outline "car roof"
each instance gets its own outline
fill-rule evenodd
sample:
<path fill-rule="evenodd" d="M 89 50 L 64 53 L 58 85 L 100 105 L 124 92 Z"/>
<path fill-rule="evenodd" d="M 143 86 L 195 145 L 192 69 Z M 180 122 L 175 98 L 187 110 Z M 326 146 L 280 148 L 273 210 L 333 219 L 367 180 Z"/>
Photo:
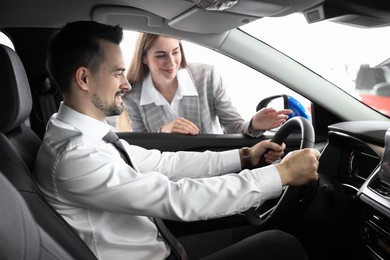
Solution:
<path fill-rule="evenodd" d="M 190 17 L 203 16 L 202 11 L 196 12 L 196 1 L 186 0 L 133 0 L 129 1 L 117 0 L 85 0 L 81 1 L 77 0 L 40 0 L 34 1 L 21 0 L 17 1 L 2 1 L 7 3 L 7 8 L 1 8 L 0 13 L 1 19 L 0 26 L 23 27 L 29 26 L 36 27 L 59 26 L 66 22 L 74 20 L 89 20 L 93 15 L 95 9 L 103 7 L 109 8 L 114 7 L 123 9 L 134 8 L 150 12 L 170 21 L 177 20 L 182 20 L 190 19 L 193 23 L 196 19 Z M 231 26 L 235 27 L 239 25 L 237 19 L 241 14 L 241 18 L 253 19 L 264 16 L 283 15 L 297 11 L 303 10 L 321 2 L 320 0 L 297 0 L 292 3 L 288 0 L 257 1 L 255 0 L 241 0 L 234 6 L 228 10 L 218 12 L 226 17 L 231 16 Z M 188 24 L 189 28 L 197 26 Z M 220 24 L 221 28 L 225 26 Z M 14 18 L 17 14 L 17 19 Z"/>
<path fill-rule="evenodd" d="M 296 12 L 307 12 L 307 19 L 314 19 L 325 16 L 321 18 L 331 19 L 353 15 L 353 19 L 345 19 L 344 23 L 352 23 L 357 22 L 369 25 L 369 19 L 374 26 L 373 20 L 380 24 L 390 23 L 390 7 L 382 6 L 381 1 L 357 0 L 326 0 L 228 0 L 218 1 L 229 3 L 232 7 L 222 10 L 206 10 L 195 4 L 201 0 L 133 0 L 129 1 L 119 0 L 46 0 L 18 0 L 16 1 L 2 1 L 1 6 L 7 6 L 0 9 L 0 27 L 58 27 L 69 21 L 80 20 L 95 20 L 114 23 L 119 21 L 126 26 L 138 25 L 151 28 L 162 27 L 168 32 L 168 28 L 178 33 L 187 32 L 204 34 L 217 33 L 222 33 L 257 19 L 264 17 L 284 16 Z M 317 12 L 310 12 L 318 7 L 322 8 Z M 215 5 L 211 5 L 211 9 L 215 9 Z M 203 2 L 214 2 L 209 0 Z"/>

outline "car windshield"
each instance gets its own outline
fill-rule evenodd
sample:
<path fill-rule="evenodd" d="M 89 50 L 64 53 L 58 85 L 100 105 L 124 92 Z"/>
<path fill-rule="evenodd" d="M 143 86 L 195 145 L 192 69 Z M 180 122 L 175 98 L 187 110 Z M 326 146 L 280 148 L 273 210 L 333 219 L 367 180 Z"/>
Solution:
<path fill-rule="evenodd" d="M 263 18 L 239 28 L 240 29 L 277 49 L 315 72 L 332 83 L 383 114 L 390 116 L 390 66 L 375 67 L 389 58 L 390 38 L 385 36 L 390 34 L 390 27 L 365 28 L 365 27 L 348 26 L 344 24 L 329 21 L 325 21 L 309 24 L 302 14 L 295 14 L 284 17 L 270 18 Z"/>

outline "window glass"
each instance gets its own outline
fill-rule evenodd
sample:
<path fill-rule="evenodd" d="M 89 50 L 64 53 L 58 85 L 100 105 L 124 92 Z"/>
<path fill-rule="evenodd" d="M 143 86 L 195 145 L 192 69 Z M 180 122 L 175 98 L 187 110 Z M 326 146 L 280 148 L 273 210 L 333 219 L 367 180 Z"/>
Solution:
<path fill-rule="evenodd" d="M 272 79 L 245 65 L 217 52 L 190 42 L 184 41 L 182 42 L 187 61 L 192 62 L 204 63 L 214 65 L 221 75 L 224 85 L 225 85 L 234 105 L 245 120 L 250 120 L 256 111 L 256 107 L 261 100 L 269 96 L 285 94 L 292 96 L 300 102 L 308 109 L 311 103 L 306 99 L 299 95 Z M 126 62 L 126 67 L 130 62 L 134 47 L 134 43 L 137 33 L 132 31 L 125 31 L 124 35 L 124 39 L 121 45 Z M 274 106 L 279 106 L 279 101 L 273 106 L 277 109 L 283 108 Z"/>
<path fill-rule="evenodd" d="M 389 52 L 390 38 L 385 36 L 390 34 L 390 26 L 371 28 L 347 25 L 328 20 L 310 24 L 306 20 L 302 14 L 293 14 L 285 17 L 269 18 L 263 18 L 243 26 L 240 29 L 277 49 L 301 63 L 371 107 L 384 114 L 390 116 L 390 63 L 377 69 L 377 65 L 390 58 Z"/>

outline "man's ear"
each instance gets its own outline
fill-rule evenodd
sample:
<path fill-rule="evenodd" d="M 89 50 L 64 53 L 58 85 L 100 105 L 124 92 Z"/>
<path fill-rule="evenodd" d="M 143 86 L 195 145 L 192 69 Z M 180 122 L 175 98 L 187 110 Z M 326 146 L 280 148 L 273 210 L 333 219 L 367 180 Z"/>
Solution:
<path fill-rule="evenodd" d="M 85 67 L 80 67 L 76 70 L 75 77 L 76 77 L 75 79 L 79 87 L 84 90 L 88 90 L 89 86 L 88 86 L 91 79 L 91 75 L 89 70 Z"/>

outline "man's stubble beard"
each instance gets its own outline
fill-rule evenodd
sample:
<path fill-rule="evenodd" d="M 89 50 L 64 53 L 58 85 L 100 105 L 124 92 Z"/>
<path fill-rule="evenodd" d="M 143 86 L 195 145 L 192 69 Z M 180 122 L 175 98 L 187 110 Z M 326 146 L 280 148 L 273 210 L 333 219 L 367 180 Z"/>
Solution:
<path fill-rule="evenodd" d="M 119 105 L 114 102 L 111 104 L 109 104 L 103 100 L 95 93 L 92 97 L 92 102 L 95 106 L 97 108 L 103 112 L 106 116 L 107 117 L 120 115 L 124 110 L 124 106 L 123 103 L 119 104 Z M 119 95 L 117 94 L 122 94 L 122 91 L 118 91 L 115 96 Z"/>

